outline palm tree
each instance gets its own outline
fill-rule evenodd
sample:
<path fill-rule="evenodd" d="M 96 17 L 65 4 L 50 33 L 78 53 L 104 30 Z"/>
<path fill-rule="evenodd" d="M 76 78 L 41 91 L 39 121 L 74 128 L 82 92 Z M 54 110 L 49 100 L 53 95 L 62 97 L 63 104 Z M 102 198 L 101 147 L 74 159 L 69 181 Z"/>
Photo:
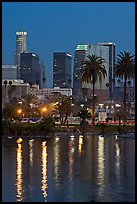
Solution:
<path fill-rule="evenodd" d="M 109 83 L 107 81 L 106 85 L 106 89 L 110 88 L 109 87 Z M 109 98 L 109 93 L 107 93 L 107 94 Z"/>
<path fill-rule="evenodd" d="M 9 81 L 9 85 L 10 87 L 8 92 L 9 98 L 10 100 L 11 96 L 11 91 L 12 93 L 11 89 L 12 81 Z"/>
<path fill-rule="evenodd" d="M 127 113 L 126 106 L 126 87 L 128 78 L 129 80 L 135 77 L 135 55 L 131 54 L 131 52 L 127 52 L 125 51 L 122 53 L 121 51 L 120 54 L 118 54 L 117 62 L 114 68 L 114 73 L 116 77 L 121 77 L 119 78 L 124 79 L 124 108 L 125 116 L 125 120 L 124 120 L 126 124 Z"/>
<path fill-rule="evenodd" d="M 61 124 L 65 124 L 69 115 L 72 113 L 72 108 L 71 103 L 72 105 L 72 100 L 70 96 L 62 95 L 58 97 L 58 101 L 59 101 L 54 107 L 58 112 L 58 113 L 60 116 L 60 122 Z"/>
<path fill-rule="evenodd" d="M 99 79 L 103 77 L 104 77 L 104 79 L 107 74 L 107 72 L 103 63 L 106 61 L 103 58 L 99 57 L 96 56 L 92 54 L 92 55 L 87 56 L 87 60 L 83 61 L 82 64 L 80 75 L 81 75 L 81 82 L 92 83 L 93 87 L 92 104 L 92 127 L 94 127 L 94 113 L 95 107 L 94 98 L 95 88 L 95 84 L 97 81 Z"/>
<path fill-rule="evenodd" d="M 86 99 L 87 98 L 88 88 L 84 87 L 82 89 L 83 98 Z"/>
<path fill-rule="evenodd" d="M 120 98 L 121 100 L 120 87 L 121 83 L 121 79 L 117 79 L 118 87 L 118 100 L 121 101 Z"/>
<path fill-rule="evenodd" d="M 43 73 L 42 82 L 42 89 L 41 98 L 42 101 L 43 97 L 43 91 L 44 83 L 46 82 L 46 78 L 45 78 Z"/>
<path fill-rule="evenodd" d="M 24 101 L 22 106 L 24 110 L 28 117 L 29 119 L 29 117 L 33 112 L 33 108 L 32 110 L 31 104 L 34 104 L 36 102 L 37 98 L 37 97 L 31 94 L 28 94 L 23 97 Z"/>
<path fill-rule="evenodd" d="M 4 81 L 5 89 L 5 97 L 7 97 L 6 90 L 7 82 L 8 84 L 7 80 Z"/>
<path fill-rule="evenodd" d="M 115 86 L 115 78 L 112 78 L 112 82 L 111 80 L 113 86 Z"/>
<path fill-rule="evenodd" d="M 130 88 L 131 82 L 131 80 L 128 80 L 127 83 Z"/>
<path fill-rule="evenodd" d="M 85 131 L 86 127 L 88 127 L 88 121 L 87 123 L 86 119 L 90 119 L 91 117 L 91 113 L 87 111 L 89 110 L 86 109 L 81 109 L 81 110 L 78 114 L 78 116 L 82 119 L 80 124 L 80 128 L 83 134 Z"/>

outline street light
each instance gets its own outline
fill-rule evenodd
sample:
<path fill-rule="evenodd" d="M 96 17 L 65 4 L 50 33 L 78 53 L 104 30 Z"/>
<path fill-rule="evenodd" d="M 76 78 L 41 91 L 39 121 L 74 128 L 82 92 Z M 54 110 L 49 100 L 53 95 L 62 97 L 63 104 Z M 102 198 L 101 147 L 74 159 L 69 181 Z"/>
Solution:
<path fill-rule="evenodd" d="M 115 107 L 121 107 L 121 105 L 119 104 L 115 104 Z"/>
<path fill-rule="evenodd" d="M 31 109 L 33 105 L 33 104 L 34 103 L 30 103 Z"/>
<path fill-rule="evenodd" d="M 99 104 L 100 108 L 102 109 L 104 104 Z"/>
<path fill-rule="evenodd" d="M 21 109 L 17 109 L 19 110 L 17 111 L 20 116 L 22 112 L 22 110 Z"/>
<path fill-rule="evenodd" d="M 45 111 L 46 113 L 47 109 L 48 108 L 44 107 L 42 109 L 43 114 L 43 118 L 45 115 Z"/>
<path fill-rule="evenodd" d="M 20 114 L 22 113 L 22 110 L 20 109 L 19 108 L 17 112 Z"/>
<path fill-rule="evenodd" d="M 79 105 L 83 108 L 84 106 L 84 104 Z"/>

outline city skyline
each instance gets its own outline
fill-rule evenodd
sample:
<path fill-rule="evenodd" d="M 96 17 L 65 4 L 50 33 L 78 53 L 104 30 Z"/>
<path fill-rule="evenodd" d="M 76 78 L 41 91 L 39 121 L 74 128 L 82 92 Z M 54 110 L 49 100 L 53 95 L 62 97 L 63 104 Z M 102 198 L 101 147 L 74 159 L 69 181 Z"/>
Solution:
<path fill-rule="evenodd" d="M 2 2 L 2 64 L 14 64 L 14 54 L 16 47 L 16 31 L 24 31 L 28 33 L 27 39 L 28 43 L 28 52 L 33 52 L 39 55 L 41 59 L 44 63 L 46 68 L 47 87 L 52 87 L 53 73 L 53 52 L 69 52 L 72 56 L 72 68 L 73 70 L 74 58 L 74 54 L 77 44 L 93 44 L 110 41 L 116 43 L 116 55 L 120 52 L 126 50 L 134 53 L 135 47 L 135 3 L 133 2 L 69 2 L 39 2 L 41 3 L 35 2 Z"/>

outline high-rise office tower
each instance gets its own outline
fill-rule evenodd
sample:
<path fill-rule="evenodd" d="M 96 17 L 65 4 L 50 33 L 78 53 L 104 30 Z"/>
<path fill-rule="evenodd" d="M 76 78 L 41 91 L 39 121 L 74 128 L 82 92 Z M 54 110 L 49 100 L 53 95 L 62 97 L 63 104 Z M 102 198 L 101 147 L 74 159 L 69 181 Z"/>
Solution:
<path fill-rule="evenodd" d="M 31 84 L 35 84 L 40 83 L 42 75 L 41 77 L 41 70 L 39 64 L 39 56 L 33 53 L 21 53 L 20 58 L 20 79 L 24 80 L 24 81 L 29 83 Z"/>
<path fill-rule="evenodd" d="M 20 79 L 20 54 L 24 52 L 25 54 L 27 51 L 27 32 L 22 31 L 18 31 L 17 33 L 16 31 L 16 48 L 14 54 L 14 65 L 18 66 L 17 67 L 17 78 Z"/>
<path fill-rule="evenodd" d="M 72 81 L 71 72 L 72 68 L 71 70 L 71 55 L 69 53 L 63 52 L 57 52 L 53 53 L 53 87 L 67 88 L 71 88 L 72 87 L 71 85 Z"/>
<path fill-rule="evenodd" d="M 73 96 L 76 97 L 78 98 L 76 99 L 80 99 L 82 96 L 82 89 L 81 91 L 82 85 L 80 81 L 80 72 L 82 64 L 82 61 L 86 59 L 86 58 L 90 53 L 90 45 L 86 45 L 80 44 L 81 45 L 77 45 L 74 58 L 74 65 L 73 80 Z"/>
<path fill-rule="evenodd" d="M 95 85 L 95 89 L 97 90 L 99 89 L 101 90 L 106 89 L 106 83 L 109 83 L 109 47 L 100 45 L 91 45 L 91 56 L 92 54 L 98 57 L 100 57 L 104 59 L 106 61 L 103 63 L 107 72 L 107 76 L 106 77 L 101 79 L 101 80 L 98 79 Z"/>
<path fill-rule="evenodd" d="M 99 50 L 103 50 L 106 47 L 108 50 L 108 58 L 106 55 L 107 59 L 106 57 L 107 62 L 106 63 L 108 64 L 105 64 L 109 67 L 107 68 L 108 70 L 108 77 L 106 78 L 109 84 L 109 88 L 108 86 L 109 92 L 109 99 L 112 100 L 113 98 L 113 90 L 114 84 L 112 79 L 114 78 L 113 74 L 114 70 L 115 60 L 115 43 L 111 42 L 105 42 L 101 43 L 98 43 L 98 47 L 99 46 L 103 47 Z"/>
<path fill-rule="evenodd" d="M 20 65 L 20 54 L 24 52 L 26 53 L 27 51 L 27 32 L 22 31 L 20 32 L 16 32 L 16 49 L 14 55 L 15 58 L 13 59 L 15 60 L 14 63 L 16 65 Z"/>

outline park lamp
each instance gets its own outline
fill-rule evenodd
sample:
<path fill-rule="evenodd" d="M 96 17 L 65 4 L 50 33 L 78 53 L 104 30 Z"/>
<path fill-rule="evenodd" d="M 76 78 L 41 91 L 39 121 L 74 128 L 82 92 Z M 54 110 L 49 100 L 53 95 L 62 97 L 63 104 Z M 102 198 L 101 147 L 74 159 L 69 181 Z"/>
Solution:
<path fill-rule="evenodd" d="M 121 107 L 121 105 L 119 104 L 115 104 L 115 107 Z"/>
<path fill-rule="evenodd" d="M 83 108 L 84 106 L 84 104 L 79 105 Z"/>
<path fill-rule="evenodd" d="M 19 114 L 23 112 L 22 111 L 21 109 L 17 109 L 19 110 L 17 111 Z"/>
<path fill-rule="evenodd" d="M 104 104 L 99 104 L 100 108 L 102 108 Z"/>
<path fill-rule="evenodd" d="M 47 108 L 45 107 L 44 108 L 43 106 L 42 111 L 44 114 L 47 110 Z"/>
<path fill-rule="evenodd" d="M 33 104 L 34 103 L 30 103 L 31 109 L 33 105 Z"/>

